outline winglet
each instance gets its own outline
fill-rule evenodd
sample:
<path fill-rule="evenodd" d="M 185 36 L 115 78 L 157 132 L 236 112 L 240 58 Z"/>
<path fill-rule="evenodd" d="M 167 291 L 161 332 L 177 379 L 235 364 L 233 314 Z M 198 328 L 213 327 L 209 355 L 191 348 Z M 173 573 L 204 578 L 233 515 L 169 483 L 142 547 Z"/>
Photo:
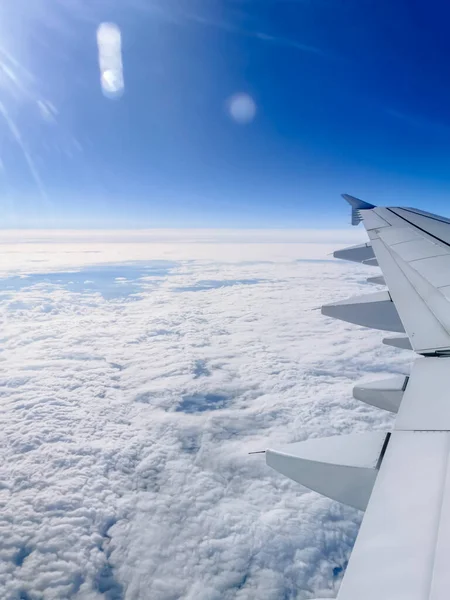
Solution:
<path fill-rule="evenodd" d="M 360 212 L 362 210 L 366 210 L 375 208 L 375 206 L 350 195 L 346 194 L 342 194 L 342 197 L 351 205 L 352 209 L 352 225 L 358 225 L 362 220 Z"/>

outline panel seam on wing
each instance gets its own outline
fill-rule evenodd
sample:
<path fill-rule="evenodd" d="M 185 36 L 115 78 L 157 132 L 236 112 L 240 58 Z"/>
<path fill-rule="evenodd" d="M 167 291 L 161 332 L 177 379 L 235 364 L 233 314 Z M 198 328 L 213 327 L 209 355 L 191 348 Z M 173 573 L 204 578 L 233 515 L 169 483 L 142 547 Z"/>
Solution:
<path fill-rule="evenodd" d="M 389 208 L 386 209 L 399 218 L 403 220 L 410 225 L 415 228 L 419 230 L 428 236 L 432 237 L 433 238 L 448 247 L 450 247 L 450 244 L 446 242 L 437 236 L 422 228 L 411 221 L 410 221 L 403 216 L 398 214 L 393 209 Z"/>

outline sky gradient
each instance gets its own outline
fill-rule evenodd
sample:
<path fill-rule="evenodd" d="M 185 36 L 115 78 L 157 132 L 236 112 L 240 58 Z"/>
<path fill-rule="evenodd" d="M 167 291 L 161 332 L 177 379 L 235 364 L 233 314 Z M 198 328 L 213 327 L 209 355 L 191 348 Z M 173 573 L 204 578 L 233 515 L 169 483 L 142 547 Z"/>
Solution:
<path fill-rule="evenodd" d="M 444 2 L 349 0 L 224 1 L 202 0 L 153 2 L 142 0 L 105 0 L 95 3 L 80 1 L 21 0 L 0 5 L 0 205 L 3 228 L 38 227 L 81 228 L 202 227 L 345 227 L 350 217 L 338 194 L 347 192 L 373 203 L 410 205 L 447 215 L 450 192 L 450 101 L 448 20 L 450 9 Z M 120 98 L 106 98 L 101 89 L 96 31 L 102 22 L 115 22 L 122 33 L 124 92 Z M 256 106 L 255 118 L 244 124 L 231 118 L 229 100 L 238 93 L 250 95 Z"/>

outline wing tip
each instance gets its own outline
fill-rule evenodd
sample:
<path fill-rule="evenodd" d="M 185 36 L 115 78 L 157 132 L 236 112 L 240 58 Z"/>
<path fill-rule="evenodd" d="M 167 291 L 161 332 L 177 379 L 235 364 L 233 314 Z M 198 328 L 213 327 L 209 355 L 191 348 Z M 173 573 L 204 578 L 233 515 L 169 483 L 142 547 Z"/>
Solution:
<path fill-rule="evenodd" d="M 348 194 L 342 194 L 342 196 L 350 205 L 352 209 L 352 214 L 351 212 L 352 220 L 352 225 L 358 225 L 362 221 L 362 217 L 360 213 L 361 210 L 369 210 L 375 208 L 375 206 Z"/>

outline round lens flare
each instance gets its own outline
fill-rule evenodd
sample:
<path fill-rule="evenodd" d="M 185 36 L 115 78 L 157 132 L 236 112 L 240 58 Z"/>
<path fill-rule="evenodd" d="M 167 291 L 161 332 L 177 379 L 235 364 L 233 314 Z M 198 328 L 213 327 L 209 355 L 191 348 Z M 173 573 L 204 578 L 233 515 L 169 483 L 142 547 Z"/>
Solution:
<path fill-rule="evenodd" d="M 228 113 L 234 121 L 240 124 L 247 124 L 253 121 L 256 115 L 257 108 L 255 102 L 251 96 L 245 93 L 237 93 L 228 100 L 227 105 Z"/>

